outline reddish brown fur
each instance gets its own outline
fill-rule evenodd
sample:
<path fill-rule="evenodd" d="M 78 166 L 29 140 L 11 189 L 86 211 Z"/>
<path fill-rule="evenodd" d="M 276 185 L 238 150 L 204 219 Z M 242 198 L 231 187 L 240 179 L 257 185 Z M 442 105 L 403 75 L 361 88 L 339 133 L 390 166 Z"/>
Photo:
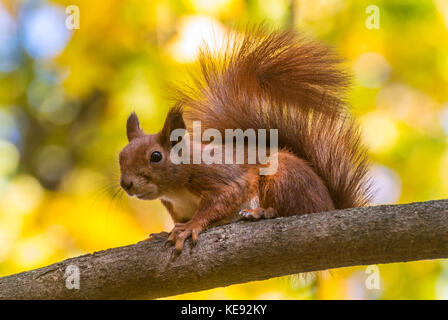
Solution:
<path fill-rule="evenodd" d="M 266 33 L 260 28 L 246 31 L 244 37 L 231 39 L 224 56 L 215 56 L 206 47 L 202 49 L 199 61 L 201 71 L 194 75 L 194 88 L 178 90 L 176 106 L 171 109 L 161 133 L 146 136 L 139 127 L 137 117 L 132 114 L 128 121 L 127 130 L 129 142 L 120 155 L 122 184 L 130 194 L 136 194 L 145 199 L 161 198 L 176 224 L 168 240 L 176 243 L 176 249 L 181 251 L 185 239 L 192 235 L 194 243 L 202 229 L 234 219 L 236 213 L 251 199 L 258 196 L 261 208 L 274 208 L 276 215 L 286 216 L 366 205 L 368 198 L 368 185 L 366 178 L 368 167 L 365 152 L 361 146 L 359 133 L 348 113 L 343 98 L 349 79 L 340 68 L 338 59 L 324 46 L 307 40 L 291 31 Z M 240 165 L 172 164 L 168 157 L 171 146 L 169 135 L 175 128 L 185 128 L 183 111 L 188 124 L 193 120 L 201 120 L 202 129 L 215 128 L 222 132 L 226 129 L 278 129 L 279 135 L 278 171 L 272 176 L 259 176 L 259 165 Z M 161 152 L 163 156 L 161 163 L 149 163 L 149 157 L 154 150 Z M 183 213 L 180 205 L 188 207 L 187 214 Z"/>

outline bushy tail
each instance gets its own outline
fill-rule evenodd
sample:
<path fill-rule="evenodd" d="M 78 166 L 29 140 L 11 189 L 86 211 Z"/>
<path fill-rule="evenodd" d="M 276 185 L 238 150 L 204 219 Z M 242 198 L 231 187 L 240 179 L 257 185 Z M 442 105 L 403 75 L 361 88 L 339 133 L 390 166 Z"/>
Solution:
<path fill-rule="evenodd" d="M 344 208 L 364 206 L 368 200 L 367 163 L 366 154 L 361 145 L 359 131 L 348 114 L 344 98 L 350 77 L 340 68 L 340 60 L 326 47 L 316 42 L 308 40 L 292 31 L 265 33 L 262 28 L 248 30 L 242 35 L 238 34 L 229 38 L 224 53 L 213 52 L 206 45 L 200 50 L 199 62 L 200 72 L 193 72 L 193 85 L 178 91 L 178 98 L 186 107 L 186 118 L 192 120 L 201 120 L 203 129 L 214 128 L 222 131 L 226 129 L 278 129 L 279 148 L 286 148 L 310 163 L 315 171 L 324 181 L 332 196 L 336 208 Z"/>

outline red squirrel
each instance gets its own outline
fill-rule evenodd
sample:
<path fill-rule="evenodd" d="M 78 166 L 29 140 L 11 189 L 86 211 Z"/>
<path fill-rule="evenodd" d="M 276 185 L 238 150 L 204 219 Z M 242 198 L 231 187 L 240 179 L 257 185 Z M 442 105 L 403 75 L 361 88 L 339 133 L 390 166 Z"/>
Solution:
<path fill-rule="evenodd" d="M 132 113 L 127 121 L 127 136 L 129 143 L 120 153 L 121 186 L 129 195 L 148 200 L 159 198 L 170 214 L 175 225 L 170 233 L 162 232 L 152 237 L 164 236 L 180 252 L 183 248 L 185 240 L 191 237 L 193 245 L 197 243 L 199 233 L 210 227 L 239 219 L 256 219 L 305 214 L 367 205 L 369 200 L 368 163 L 366 150 L 361 143 L 359 130 L 349 114 L 345 97 L 350 78 L 341 66 L 341 60 L 327 47 L 315 41 L 308 40 L 292 30 L 267 32 L 259 27 L 232 38 L 223 54 L 215 53 L 205 45 L 199 51 L 198 70 L 193 76 L 193 85 L 176 90 L 176 103 L 169 111 L 161 131 L 155 134 L 145 134 L 141 128 L 136 114 Z M 267 164 L 239 164 L 173 163 L 169 153 L 177 142 L 169 138 L 174 129 L 191 129 L 192 121 L 200 121 L 203 130 L 215 129 L 224 134 L 226 129 L 277 129 L 278 135 L 277 169 L 274 174 L 260 175 L 259 169 Z"/>

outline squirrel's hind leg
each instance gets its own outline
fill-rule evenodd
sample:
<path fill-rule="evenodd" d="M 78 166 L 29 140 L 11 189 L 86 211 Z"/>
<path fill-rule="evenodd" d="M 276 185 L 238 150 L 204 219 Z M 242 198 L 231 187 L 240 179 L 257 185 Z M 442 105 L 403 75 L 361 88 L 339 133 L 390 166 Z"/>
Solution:
<path fill-rule="evenodd" d="M 266 208 L 268 209 L 260 208 L 255 208 L 253 209 L 244 209 L 240 211 L 239 212 L 240 217 L 241 215 L 242 220 L 253 220 L 268 219 L 273 218 L 277 216 L 273 208 Z"/>
<path fill-rule="evenodd" d="M 259 182 L 259 193 L 260 207 L 268 208 L 272 207 L 278 216 L 289 216 L 317 212 L 329 211 L 334 209 L 334 205 L 329 191 L 322 178 L 316 173 L 308 162 L 287 151 L 282 150 L 278 154 L 278 169 L 275 174 L 261 176 Z"/>

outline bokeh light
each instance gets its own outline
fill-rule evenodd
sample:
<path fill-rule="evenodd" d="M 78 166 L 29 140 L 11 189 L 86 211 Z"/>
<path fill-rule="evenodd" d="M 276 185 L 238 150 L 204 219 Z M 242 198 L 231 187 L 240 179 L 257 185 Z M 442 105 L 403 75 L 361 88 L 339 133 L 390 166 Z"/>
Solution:
<path fill-rule="evenodd" d="M 15 21 L 11 16 L 5 9 L 0 1 L 0 72 L 9 72 L 13 70 L 18 67 L 20 58 L 17 25 Z"/>
<path fill-rule="evenodd" d="M 12 180 L 4 192 L 0 202 L 0 207 L 2 212 L 9 215 L 20 215 L 31 214 L 41 202 L 44 192 L 38 180 L 31 176 L 25 175 L 21 175 Z"/>
<path fill-rule="evenodd" d="M 371 201 L 372 204 L 392 204 L 397 203 L 400 198 L 401 192 L 401 182 L 398 174 L 391 169 L 384 166 L 379 165 L 375 165 L 371 170 L 370 174 L 372 183 L 373 198 Z"/>
<path fill-rule="evenodd" d="M 217 52 L 225 42 L 226 32 L 221 24 L 213 18 L 205 16 L 198 16 L 188 16 L 182 19 L 180 23 L 179 32 L 170 47 L 171 54 L 176 61 L 181 62 L 192 62 L 197 56 L 199 47 L 204 43 L 207 43 L 211 50 Z"/>
<path fill-rule="evenodd" d="M 9 142 L 4 140 L 0 140 L 0 154 L 2 155 L 0 158 L 0 175 L 6 175 L 10 174 L 16 170 L 18 166 L 20 155 L 15 145 Z"/>
<path fill-rule="evenodd" d="M 443 129 L 448 136 L 448 103 L 446 103 L 444 108 L 440 110 L 440 123 Z"/>
<path fill-rule="evenodd" d="M 391 117 L 387 114 L 383 112 L 372 112 L 365 115 L 361 118 L 361 122 L 366 143 L 368 144 L 369 148 L 373 152 L 383 152 L 395 146 L 396 143 L 399 136 L 399 131 L 396 125 Z"/>
<path fill-rule="evenodd" d="M 385 59 L 381 54 L 374 52 L 367 52 L 358 57 L 354 65 L 354 71 L 356 79 L 362 86 L 369 88 L 377 88 L 381 86 L 389 77 L 390 69 L 389 65 Z"/>
<path fill-rule="evenodd" d="M 36 59 L 49 59 L 59 54 L 65 47 L 69 39 L 71 34 L 70 30 L 66 28 L 65 23 L 66 17 L 63 8 L 52 6 L 43 6 L 31 9 L 26 9 L 22 12 L 23 30 L 23 37 L 24 47 L 29 55 Z"/>

